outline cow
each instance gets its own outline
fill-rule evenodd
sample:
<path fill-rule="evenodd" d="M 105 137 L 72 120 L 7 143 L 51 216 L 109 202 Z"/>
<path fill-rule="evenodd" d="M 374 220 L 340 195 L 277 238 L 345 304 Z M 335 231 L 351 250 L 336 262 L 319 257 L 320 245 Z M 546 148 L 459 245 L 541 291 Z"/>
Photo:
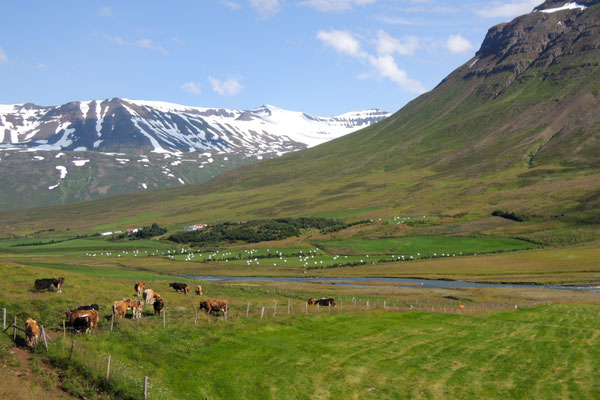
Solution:
<path fill-rule="evenodd" d="M 57 278 L 51 278 L 37 279 L 34 285 L 35 291 L 49 290 L 48 291 L 52 290 L 52 286 L 57 287 L 57 293 L 62 293 L 62 285 L 65 278 L 59 277 Z"/>
<path fill-rule="evenodd" d="M 312 298 L 308 300 L 308 304 L 310 305 L 329 306 L 335 307 L 337 305 L 336 304 L 333 298 L 328 298 L 314 299 Z"/>
<path fill-rule="evenodd" d="M 212 300 L 208 299 L 210 300 L 200 302 L 199 306 L 199 310 L 206 309 L 208 315 L 212 312 L 218 313 L 220 311 L 224 313 L 228 311 L 228 301 L 226 300 Z"/>
<path fill-rule="evenodd" d="M 114 317 L 119 318 L 121 318 L 125 316 L 129 307 L 129 303 L 128 299 L 123 301 L 115 301 L 113 304 L 113 313 Z"/>
<path fill-rule="evenodd" d="M 198 296 L 202 296 L 203 295 L 202 291 L 202 287 L 199 285 L 197 286 L 195 291 Z"/>
<path fill-rule="evenodd" d="M 463 305 L 458 305 L 457 309 L 458 308 L 460 310 L 464 310 L 465 308 L 465 306 Z"/>
<path fill-rule="evenodd" d="M 87 316 L 90 320 L 90 328 L 93 329 L 97 327 L 99 316 L 99 312 L 93 309 L 91 310 L 73 310 L 66 312 L 66 319 L 70 321 L 71 326 L 75 326 L 75 319 L 80 318 Z"/>
<path fill-rule="evenodd" d="M 27 343 L 31 348 L 36 346 L 40 339 L 40 330 L 37 321 L 30 318 L 26 319 L 25 331 Z"/>
<path fill-rule="evenodd" d="M 141 297 L 144 290 L 145 290 L 145 286 L 143 282 L 136 282 L 134 286 L 134 288 L 136 292 L 138 297 Z"/>
<path fill-rule="evenodd" d="M 186 283 L 174 282 L 173 283 L 169 283 L 169 287 L 172 287 L 176 292 L 180 292 L 186 294 L 190 292 L 190 289 L 189 289 L 187 284 Z"/>
<path fill-rule="evenodd" d="M 90 331 L 91 323 L 91 319 L 89 315 L 85 315 L 83 316 L 77 317 L 73 320 L 72 325 L 75 332 L 76 333 L 89 333 Z"/>
<path fill-rule="evenodd" d="M 140 319 L 142 314 L 143 307 L 143 303 L 139 300 L 130 300 L 130 304 L 132 309 L 132 317 L 135 319 Z"/>
<path fill-rule="evenodd" d="M 155 315 L 160 315 L 160 314 L 164 307 L 164 301 L 162 298 L 158 298 L 153 304 L 154 312 Z"/>
<path fill-rule="evenodd" d="M 155 300 L 162 297 L 157 293 L 155 292 L 151 289 L 145 289 L 143 293 L 143 297 L 145 301 L 146 304 L 153 304 Z"/>
<path fill-rule="evenodd" d="M 141 318 L 141 314 L 143 309 L 143 303 L 139 300 L 134 300 L 126 298 L 121 301 L 115 301 L 113 304 L 113 312 L 114 316 L 119 317 L 125 317 L 128 310 L 132 309 L 132 318 L 137 319 Z"/>

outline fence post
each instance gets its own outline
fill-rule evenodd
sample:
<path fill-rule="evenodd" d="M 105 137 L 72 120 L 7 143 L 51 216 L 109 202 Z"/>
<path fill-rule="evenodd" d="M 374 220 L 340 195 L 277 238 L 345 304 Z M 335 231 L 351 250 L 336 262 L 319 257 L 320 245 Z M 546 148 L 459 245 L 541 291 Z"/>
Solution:
<path fill-rule="evenodd" d="M 6 308 L 3 308 L 3 330 L 6 329 Z"/>
<path fill-rule="evenodd" d="M 385 300 L 384 303 L 384 310 L 387 310 L 387 305 Z"/>
<path fill-rule="evenodd" d="M 290 299 L 288 299 L 288 305 L 287 312 L 289 316 L 290 313 Z"/>
<path fill-rule="evenodd" d="M 369 309 L 369 301 L 368 299 L 366 303 L 367 309 Z"/>
<path fill-rule="evenodd" d="M 226 322 L 228 319 L 228 311 L 229 307 L 227 303 L 226 305 L 225 311 L 224 314 L 224 318 Z"/>
<path fill-rule="evenodd" d="M 63 331 L 63 338 L 66 337 L 66 323 L 64 319 L 63 319 L 62 323 Z"/>
<path fill-rule="evenodd" d="M 163 328 L 166 328 L 166 310 L 163 310 Z"/>
<path fill-rule="evenodd" d="M 113 331 L 114 319 L 114 312 L 113 315 L 111 317 L 111 322 L 110 329 L 111 333 Z"/>
<path fill-rule="evenodd" d="M 320 306 L 318 302 L 317 304 L 317 309 L 319 313 L 320 311 Z"/>
<path fill-rule="evenodd" d="M 144 378 L 144 400 L 147 400 L 148 392 L 148 378 L 146 375 Z"/>
<path fill-rule="evenodd" d="M 308 303 L 305 303 L 305 311 L 307 315 L 308 313 Z"/>
<path fill-rule="evenodd" d="M 72 344 L 70 349 L 69 360 L 70 361 L 71 361 L 73 354 L 75 345 L 75 341 L 73 339 Z"/>
<path fill-rule="evenodd" d="M 195 316 L 194 323 L 195 327 L 197 324 L 198 312 L 199 311 L 195 310 Z"/>
<path fill-rule="evenodd" d="M 331 311 L 331 304 L 329 301 L 328 305 L 328 309 L 330 313 Z"/>
<path fill-rule="evenodd" d="M 277 315 L 276 314 L 277 308 L 277 301 L 275 301 L 274 307 L 274 311 L 273 316 Z"/>
<path fill-rule="evenodd" d="M 111 357 L 109 354 L 107 364 L 106 377 L 107 382 L 109 379 L 110 369 Z"/>
<path fill-rule="evenodd" d="M 266 308 L 262 307 L 261 314 L 261 320 L 263 319 L 264 313 L 264 309 Z"/>
<path fill-rule="evenodd" d="M 340 298 L 340 312 L 342 312 L 343 308 L 343 298 Z"/>
<path fill-rule="evenodd" d="M 247 305 L 246 316 L 247 319 L 249 315 L 249 313 L 250 303 L 248 301 Z"/>
<path fill-rule="evenodd" d="M 13 325 L 13 341 L 16 341 L 16 329 L 17 321 L 17 317 L 15 314 Z"/>
<path fill-rule="evenodd" d="M 43 325 L 41 325 L 41 329 L 42 337 L 44 342 L 44 346 L 47 352 L 48 350 L 47 341 L 45 331 Z"/>

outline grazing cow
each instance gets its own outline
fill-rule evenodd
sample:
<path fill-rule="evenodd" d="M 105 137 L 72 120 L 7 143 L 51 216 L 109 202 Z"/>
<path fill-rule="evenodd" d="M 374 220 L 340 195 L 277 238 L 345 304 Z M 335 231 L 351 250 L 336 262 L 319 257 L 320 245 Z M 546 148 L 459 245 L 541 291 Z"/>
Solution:
<path fill-rule="evenodd" d="M 134 286 L 134 288 L 136 292 L 138 297 L 141 297 L 144 290 L 145 290 L 145 286 L 143 282 L 136 282 Z"/>
<path fill-rule="evenodd" d="M 137 319 L 141 318 L 141 314 L 143 309 L 143 303 L 139 300 L 134 300 L 126 298 L 121 301 L 115 301 L 113 304 L 113 314 L 117 317 L 125 317 L 128 310 L 132 309 L 132 318 Z"/>
<path fill-rule="evenodd" d="M 202 287 L 199 285 L 197 286 L 195 291 L 198 296 L 202 296 L 203 295 L 202 291 Z"/>
<path fill-rule="evenodd" d="M 73 320 L 72 325 L 75 332 L 76 333 L 89 333 L 90 331 L 91 323 L 91 319 L 89 315 L 84 315 L 86 316 L 77 317 Z"/>
<path fill-rule="evenodd" d="M 458 308 L 460 310 L 464 310 L 465 308 L 465 306 L 463 305 L 458 305 L 457 309 Z"/>
<path fill-rule="evenodd" d="M 145 301 L 146 304 L 153 304 L 155 300 L 162 297 L 157 293 L 155 292 L 151 289 L 145 289 L 143 293 L 143 297 Z"/>
<path fill-rule="evenodd" d="M 151 289 L 145 289 L 143 293 L 143 297 L 146 304 L 153 304 L 155 300 L 162 297 L 157 293 L 155 292 Z"/>
<path fill-rule="evenodd" d="M 162 298 L 158 298 L 153 304 L 154 312 L 155 315 L 160 315 L 160 314 L 164 307 L 164 301 Z"/>
<path fill-rule="evenodd" d="M 25 331 L 27 343 L 32 348 L 36 346 L 40 339 L 40 330 L 37 322 L 29 317 L 26 321 Z"/>
<path fill-rule="evenodd" d="M 327 306 L 331 306 L 330 305 L 335 308 L 336 304 L 333 298 L 329 298 L 313 299 L 312 298 L 308 300 L 308 304 L 311 305 Z"/>
<path fill-rule="evenodd" d="M 75 326 L 75 319 L 80 318 L 87 316 L 90 320 L 90 328 L 93 329 L 97 327 L 99 316 L 99 312 L 93 309 L 91 310 L 72 310 L 66 313 L 66 319 L 70 321 L 71 326 Z"/>
<path fill-rule="evenodd" d="M 130 305 L 132 309 L 132 317 L 135 319 L 140 319 L 142 314 L 143 306 L 142 302 L 139 300 L 130 300 Z"/>
<path fill-rule="evenodd" d="M 200 302 L 199 307 L 200 310 L 205 309 L 207 310 L 207 314 L 210 314 L 212 312 L 218 313 L 220 311 L 224 313 L 229 310 L 228 309 L 228 301 L 226 300 L 212 300 L 208 299 L 210 300 Z"/>
<path fill-rule="evenodd" d="M 169 286 L 170 287 L 174 288 L 176 292 L 181 292 L 185 294 L 189 293 L 190 290 L 189 289 L 187 284 L 186 283 L 172 282 L 174 283 L 170 283 Z"/>
<path fill-rule="evenodd" d="M 57 293 L 62 293 L 62 285 L 64 281 L 64 278 L 60 277 L 58 278 L 53 278 L 37 279 L 34 285 L 35 291 L 52 290 L 52 286 L 57 287 Z"/>

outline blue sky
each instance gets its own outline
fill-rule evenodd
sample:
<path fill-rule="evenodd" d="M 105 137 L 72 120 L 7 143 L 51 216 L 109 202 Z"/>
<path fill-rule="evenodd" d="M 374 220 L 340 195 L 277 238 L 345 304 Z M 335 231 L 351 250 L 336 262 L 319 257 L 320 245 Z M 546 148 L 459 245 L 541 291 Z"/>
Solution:
<path fill-rule="evenodd" d="M 542 0 L 283 0 L 107 1 L 14 1 L 3 3 L 0 30 L 0 104 L 32 102 L 43 105 L 55 105 L 70 101 L 122 97 L 147 100 L 158 100 L 198 106 L 250 109 L 265 104 L 326 116 L 364 108 L 378 108 L 388 111 L 396 111 L 419 94 L 436 86 L 447 74 L 474 56 L 489 27 L 530 11 Z"/>

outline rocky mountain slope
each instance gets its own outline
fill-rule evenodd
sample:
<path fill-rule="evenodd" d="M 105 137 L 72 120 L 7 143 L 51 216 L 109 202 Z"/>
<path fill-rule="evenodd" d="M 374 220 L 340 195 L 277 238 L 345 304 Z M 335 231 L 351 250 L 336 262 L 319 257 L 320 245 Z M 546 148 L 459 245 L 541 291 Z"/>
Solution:
<path fill-rule="evenodd" d="M 578 240 L 579 229 L 594 229 L 600 222 L 600 33 L 600 0 L 582 0 L 576 3 L 552 0 L 546 2 L 530 13 L 490 29 L 478 53 L 449 75 L 433 90 L 417 98 L 392 116 L 372 126 L 315 147 L 225 172 L 206 184 L 187 186 L 146 195 L 131 195 L 118 200 L 128 204 L 145 203 L 143 208 L 116 206 L 114 199 L 60 208 L 61 213 L 79 212 L 79 217 L 69 222 L 73 226 L 85 226 L 83 217 L 92 221 L 101 209 L 115 220 L 133 215 L 143 216 L 150 209 L 170 210 L 168 215 L 152 217 L 162 223 L 184 224 L 202 217 L 202 221 L 274 216 L 307 215 L 351 216 L 357 218 L 397 215 L 467 215 L 475 231 L 493 232 L 498 223 L 489 221 L 491 212 L 498 209 L 529 216 L 531 222 L 510 228 L 525 235 L 550 235 L 561 240 Z M 30 217 L 20 213 L 20 225 Z"/>
<path fill-rule="evenodd" d="M 0 105 L 0 174 L 4 190 L 0 196 L 0 209 L 7 209 L 85 200 L 125 193 L 137 190 L 162 188 L 182 184 L 203 182 L 228 169 L 324 143 L 386 118 L 390 114 L 377 110 L 365 110 L 332 117 L 318 117 L 299 112 L 286 111 L 273 106 L 263 106 L 249 111 L 191 107 L 163 102 L 116 99 L 75 102 L 53 107 L 44 107 L 31 104 L 13 105 Z"/>

